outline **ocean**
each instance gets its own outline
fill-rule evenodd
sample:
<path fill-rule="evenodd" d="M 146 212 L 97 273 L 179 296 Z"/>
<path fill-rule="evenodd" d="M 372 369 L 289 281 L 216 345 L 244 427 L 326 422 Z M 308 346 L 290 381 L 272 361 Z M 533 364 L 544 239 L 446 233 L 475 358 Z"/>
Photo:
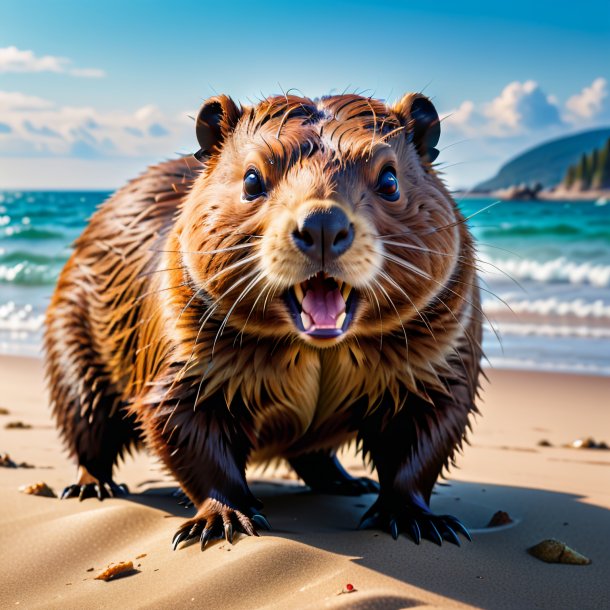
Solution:
<path fill-rule="evenodd" d="M 458 201 L 478 241 L 478 260 L 483 290 L 483 307 L 486 317 L 484 345 L 489 365 L 494 367 L 557 371 L 610 375 L 610 205 L 603 202 L 513 202 L 465 198 Z M 106 192 L 5 192 L 0 192 L 0 353 L 40 355 L 44 313 L 60 270 L 70 254 L 70 245 L 80 233 L 95 208 L 109 196 Z"/>

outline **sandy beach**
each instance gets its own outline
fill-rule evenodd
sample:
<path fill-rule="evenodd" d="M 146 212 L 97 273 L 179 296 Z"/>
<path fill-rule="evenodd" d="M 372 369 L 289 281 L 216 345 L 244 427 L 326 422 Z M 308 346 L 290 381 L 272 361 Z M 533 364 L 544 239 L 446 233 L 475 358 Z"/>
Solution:
<path fill-rule="evenodd" d="M 44 481 L 58 493 L 72 480 L 76 470 L 62 449 L 47 408 L 40 360 L 4 356 L 0 360 L 0 405 L 10 413 L 0 416 L 0 449 L 17 462 L 27 462 L 35 468 L 1 468 L 0 571 L 0 607 L 5 608 L 368 608 L 610 608 L 610 452 L 598 449 L 575 449 L 561 446 L 584 436 L 610 442 L 610 378 L 497 370 L 490 371 L 471 441 L 444 485 L 438 487 L 431 506 L 436 512 L 455 514 L 471 528 L 474 541 L 459 548 L 444 543 L 442 549 L 427 541 L 418 546 L 403 536 L 395 543 L 389 535 L 374 531 L 354 531 L 359 519 L 374 497 L 353 498 L 313 495 L 286 469 L 249 473 L 254 493 L 263 500 L 273 531 L 258 538 L 238 538 L 235 544 L 215 543 L 202 554 L 196 544 L 172 553 L 169 541 L 182 518 L 193 514 L 170 497 L 174 487 L 153 458 L 143 452 L 123 465 L 116 478 L 128 484 L 133 493 L 127 499 L 68 501 L 19 494 L 19 485 Z M 593 560 L 589 566 L 546 564 L 528 555 L 525 549 L 547 538 L 557 538 Z M 93 578 L 110 563 L 132 560 L 137 572 L 108 583 Z M 499 510 L 508 512 L 514 523 L 496 528 L 486 527 L 492 515 Z M 365 474 L 360 458 L 347 451 L 342 458 L 353 474 Z M 32 428 L 6 429 L 7 423 L 21 421 Z M 349 582 L 355 591 L 342 594 Z M 553 446 L 538 446 L 543 439 Z"/>

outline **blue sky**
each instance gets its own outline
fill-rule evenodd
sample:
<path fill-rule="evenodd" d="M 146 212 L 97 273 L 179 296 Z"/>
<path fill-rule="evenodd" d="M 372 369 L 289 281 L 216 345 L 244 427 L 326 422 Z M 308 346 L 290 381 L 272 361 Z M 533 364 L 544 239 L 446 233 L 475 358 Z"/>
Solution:
<path fill-rule="evenodd" d="M 204 98 L 217 92 L 226 92 L 242 102 L 293 87 L 312 97 L 348 87 L 391 100 L 408 91 L 426 89 L 444 119 L 441 157 L 450 187 L 467 186 L 490 175 L 503 161 L 527 147 L 557 135 L 610 124 L 610 4 L 606 1 L 575 3 L 563 10 L 561 3 L 525 1 L 499 2 L 344 1 L 323 3 L 241 2 L 190 2 L 36 2 L 24 0 L 3 2 L 0 8 L 0 187 L 113 188 L 151 162 L 195 149 L 193 126 L 189 119 Z"/>

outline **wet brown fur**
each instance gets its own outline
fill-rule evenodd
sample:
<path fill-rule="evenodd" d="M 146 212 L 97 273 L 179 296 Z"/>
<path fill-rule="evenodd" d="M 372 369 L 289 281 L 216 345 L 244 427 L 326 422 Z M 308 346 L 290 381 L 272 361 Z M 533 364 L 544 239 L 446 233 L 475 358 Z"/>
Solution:
<path fill-rule="evenodd" d="M 161 163 L 117 192 L 95 212 L 62 273 L 48 311 L 46 336 L 47 368 L 53 411 L 67 446 L 83 468 L 100 481 L 111 480 L 113 465 L 124 450 L 144 440 L 163 460 L 199 509 L 199 518 L 210 520 L 212 499 L 247 513 L 254 504 L 242 471 L 250 461 L 295 457 L 316 450 L 331 451 L 358 435 L 379 471 L 381 483 L 428 502 L 433 484 L 461 446 L 478 387 L 481 332 L 481 319 L 473 243 L 463 218 L 426 156 L 425 145 L 409 136 L 415 129 L 409 112 L 415 93 L 391 107 L 379 101 L 354 95 L 334 96 L 315 101 L 290 95 L 270 98 L 251 108 L 238 108 L 226 97 L 215 100 L 224 109 L 217 141 L 202 162 L 188 158 Z M 286 289 L 317 271 L 293 245 L 290 233 L 306 212 L 332 205 L 341 206 L 355 227 L 354 244 L 328 272 L 358 289 L 359 301 L 354 322 L 344 337 L 329 348 L 298 335 L 281 296 Z M 389 162 L 396 167 L 402 196 L 396 204 L 380 200 L 373 190 L 380 170 Z M 243 175 L 250 164 L 258 167 L 269 190 L 266 201 L 241 201 Z M 404 450 L 380 446 L 384 439 L 406 446 Z"/>

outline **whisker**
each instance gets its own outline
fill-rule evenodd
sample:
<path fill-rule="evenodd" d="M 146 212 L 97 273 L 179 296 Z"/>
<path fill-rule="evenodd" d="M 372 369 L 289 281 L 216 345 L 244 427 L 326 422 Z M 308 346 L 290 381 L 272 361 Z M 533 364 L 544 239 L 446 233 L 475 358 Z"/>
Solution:
<path fill-rule="evenodd" d="M 254 261 L 262 257 L 260 254 L 257 254 L 240 260 L 222 269 L 211 277 L 206 279 L 206 283 L 209 284 L 209 282 L 213 281 L 228 271 L 236 269 L 246 264 Z M 177 322 L 186 310 L 190 305 L 195 298 L 204 290 L 204 286 L 201 286 L 191 297 L 187 303 L 182 310 L 177 319 Z"/>
<path fill-rule="evenodd" d="M 380 304 L 376 294 L 371 288 L 367 286 L 366 288 L 367 294 L 372 295 L 375 301 L 379 317 L 380 327 L 380 332 L 379 351 L 382 351 L 383 345 L 383 319 Z"/>
<path fill-rule="evenodd" d="M 457 221 L 444 226 L 439 227 L 431 232 L 434 233 L 454 227 L 467 222 L 467 221 L 480 214 L 502 203 L 500 199 L 484 207 L 464 218 Z"/>
<path fill-rule="evenodd" d="M 406 292 L 390 275 L 386 273 L 382 270 L 379 270 L 378 273 L 393 285 L 397 289 L 402 293 L 413 307 L 424 324 L 430 333 L 435 342 L 438 342 L 434 333 L 428 322 L 424 317 L 420 311 Z"/>
<path fill-rule="evenodd" d="M 499 342 L 500 340 L 498 334 L 488 317 L 482 309 L 474 305 L 470 300 L 454 291 L 445 284 L 442 283 L 421 271 L 412 265 L 396 257 L 388 258 L 388 256 L 385 252 L 382 256 L 388 260 L 392 261 L 408 270 L 412 271 L 430 281 L 431 281 L 441 287 L 441 289 L 446 290 L 469 305 L 483 316 L 496 336 Z M 452 280 L 465 285 L 483 290 L 485 290 L 479 286 L 458 280 Z M 499 296 L 492 293 L 493 296 L 497 298 L 507 306 L 512 312 L 512 308 L 503 300 Z"/>
<path fill-rule="evenodd" d="M 496 245 L 484 242 L 478 241 L 477 242 L 477 246 L 482 246 L 486 248 L 493 248 L 500 251 L 510 254 L 514 256 L 522 259 L 524 258 L 520 253 L 504 248 L 500 247 Z"/>
<path fill-rule="evenodd" d="M 242 266 L 260 259 L 262 258 L 262 253 L 258 253 L 239 260 L 221 269 L 209 278 L 206 278 L 205 283 L 208 285 L 213 281 L 227 272 L 240 268 Z"/>
<path fill-rule="evenodd" d="M 264 303 L 263 310 L 263 315 L 265 315 L 268 299 L 272 301 L 275 296 L 277 291 L 281 284 L 280 280 L 276 280 L 273 284 L 273 286 L 272 290 L 268 293 Z"/>
<path fill-rule="evenodd" d="M 211 277 L 206 279 L 206 282 L 211 282 L 227 272 L 238 268 L 260 258 L 261 254 L 256 254 L 240 260 L 222 269 Z M 177 288 L 191 284 L 187 281 L 176 286 L 166 287 L 155 291 L 151 291 L 136 298 L 135 303 L 147 296 L 156 294 L 160 292 Z M 176 321 L 177 322 L 199 294 L 205 289 L 205 285 L 196 290 L 180 313 Z M 156 306 L 156 310 L 151 315 L 151 319 L 163 306 L 163 302 Z"/>
<path fill-rule="evenodd" d="M 470 215 L 455 222 L 432 229 L 428 234 L 432 234 L 457 226 L 466 222 L 479 214 L 484 212 L 502 203 L 502 200 L 493 202 Z M 377 238 L 395 237 L 399 237 L 408 235 L 412 235 L 412 231 L 408 231 L 400 233 L 378 235 Z M 491 227 L 495 227 L 495 225 L 488 225 Z"/>
<path fill-rule="evenodd" d="M 423 278 L 429 280 L 433 280 L 432 276 L 431 276 L 414 265 L 392 254 L 384 252 L 382 253 L 382 257 L 401 266 L 406 269 Z"/>
<path fill-rule="evenodd" d="M 151 249 L 151 251 L 161 253 L 172 253 L 185 254 L 204 255 L 217 254 L 232 251 L 255 247 L 259 244 L 255 243 L 247 243 L 245 244 L 239 244 L 222 248 L 212 250 L 204 251 L 190 251 L 178 250 L 156 249 Z"/>
<path fill-rule="evenodd" d="M 250 282 L 233 303 L 220 326 L 213 343 L 211 357 L 213 358 L 217 341 L 221 337 L 230 317 L 230 316 L 237 306 L 254 287 L 260 280 L 264 278 L 264 271 L 259 271 L 255 278 Z"/>
<path fill-rule="evenodd" d="M 203 327 L 217 309 L 221 300 L 239 285 L 248 280 L 254 275 L 262 275 L 262 272 L 257 269 L 255 269 L 240 278 L 230 286 L 228 290 L 226 291 L 217 299 L 215 304 L 211 310 L 203 318 L 196 341 L 197 341 Z M 199 398 L 203 383 L 207 375 L 208 374 L 202 376 L 199 384 L 194 405 L 194 410 L 199 402 Z M 209 360 L 209 364 L 211 365 L 214 354 L 214 349 L 218 335 L 217 333 L 212 349 Z M 226 319 L 236 304 L 235 302 L 229 313 L 225 318 Z"/>
<path fill-rule="evenodd" d="M 485 270 L 471 264 L 469 257 L 459 255 L 455 255 L 451 253 L 445 253 L 425 248 L 420 247 L 410 244 L 405 244 L 398 242 L 389 241 L 380 239 L 381 243 L 388 245 L 405 248 L 405 249 L 424 252 L 447 257 L 456 257 L 459 261 L 468 266 L 481 272 L 485 272 Z M 475 256 L 473 260 L 481 264 L 487 265 L 495 269 L 500 273 L 513 282 L 522 290 L 525 291 L 525 289 L 519 281 L 501 268 L 486 260 Z"/>
<path fill-rule="evenodd" d="M 381 283 L 373 277 L 373 282 L 377 285 L 384 294 L 389 304 L 391 305 L 395 312 L 403 331 L 404 336 L 405 340 L 405 344 L 407 355 L 407 359 L 409 351 L 407 333 L 399 313 L 393 301 Z"/>
<path fill-rule="evenodd" d="M 240 337 L 240 348 L 241 348 L 246 327 L 249 320 L 255 309 L 258 302 L 263 295 L 266 291 L 270 290 L 271 286 L 272 285 L 268 284 L 264 289 L 260 291 L 252 306 L 244 324 L 240 332 L 237 334 L 233 344 L 235 347 L 235 342 L 237 339 L 237 337 Z"/>
<path fill-rule="evenodd" d="M 186 373 L 189 366 L 193 358 L 198 345 L 201 334 L 205 325 L 217 310 L 222 299 L 232 290 L 238 285 L 259 271 L 256 269 L 251 272 L 236 282 L 226 291 L 212 304 L 206 309 L 201 317 L 197 334 L 195 338 L 191 352 L 187 361 L 178 374 L 167 393 L 171 391 L 176 381 L 181 379 Z M 196 296 L 203 288 L 202 286 L 191 298 L 181 312 L 179 317 L 181 316 Z M 199 393 L 204 376 L 201 381 L 198 389 L 197 398 L 195 402 L 195 406 L 197 405 Z"/>

